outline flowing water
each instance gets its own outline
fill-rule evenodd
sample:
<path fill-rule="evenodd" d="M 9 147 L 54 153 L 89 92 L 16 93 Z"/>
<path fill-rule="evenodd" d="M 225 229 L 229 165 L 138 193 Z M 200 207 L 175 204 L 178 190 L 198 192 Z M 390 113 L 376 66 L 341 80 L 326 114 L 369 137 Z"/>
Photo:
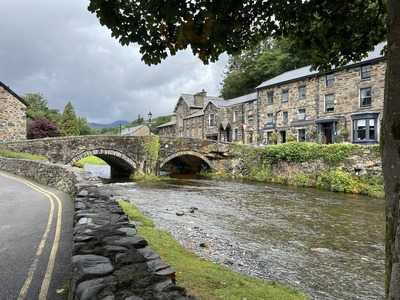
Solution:
<path fill-rule="evenodd" d="M 313 299 L 384 299 L 384 200 L 365 197 L 320 191 L 313 189 L 297 189 L 278 185 L 245 183 L 230 181 L 190 180 L 181 179 L 151 184 L 124 183 L 106 185 L 118 198 L 128 200 L 136 205 L 146 214 L 152 217 L 156 225 L 169 231 L 186 247 L 207 258 L 218 262 L 238 271 L 269 280 L 276 281 L 304 291 Z"/>

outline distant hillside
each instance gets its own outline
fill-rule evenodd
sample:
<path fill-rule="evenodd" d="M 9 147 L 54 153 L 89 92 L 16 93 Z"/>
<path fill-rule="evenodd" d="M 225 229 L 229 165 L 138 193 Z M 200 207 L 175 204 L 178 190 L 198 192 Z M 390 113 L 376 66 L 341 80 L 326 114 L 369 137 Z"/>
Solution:
<path fill-rule="evenodd" d="M 121 125 L 123 126 L 128 124 L 129 122 L 125 120 L 119 120 L 108 124 L 94 123 L 89 123 L 89 126 L 96 129 L 106 129 L 118 127 Z"/>

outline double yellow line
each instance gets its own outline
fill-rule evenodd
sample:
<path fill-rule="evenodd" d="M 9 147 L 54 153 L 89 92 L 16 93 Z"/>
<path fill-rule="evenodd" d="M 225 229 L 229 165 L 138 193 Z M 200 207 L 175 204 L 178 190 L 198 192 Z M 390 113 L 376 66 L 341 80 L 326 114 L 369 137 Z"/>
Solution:
<path fill-rule="evenodd" d="M 50 203 L 50 207 L 47 224 L 35 254 L 35 258 L 30 266 L 27 277 L 19 293 L 18 300 L 22 300 L 26 299 L 27 294 L 37 268 L 39 260 L 43 253 L 50 231 L 51 231 L 54 217 L 55 201 L 57 204 L 56 229 L 46 271 L 42 283 L 38 299 L 41 300 L 46 300 L 55 264 L 56 257 L 58 250 L 60 241 L 62 224 L 62 212 L 63 208 L 62 203 L 58 196 L 51 192 L 29 181 L 0 172 L 0 175 L 24 184 L 34 190 L 46 196 Z"/>

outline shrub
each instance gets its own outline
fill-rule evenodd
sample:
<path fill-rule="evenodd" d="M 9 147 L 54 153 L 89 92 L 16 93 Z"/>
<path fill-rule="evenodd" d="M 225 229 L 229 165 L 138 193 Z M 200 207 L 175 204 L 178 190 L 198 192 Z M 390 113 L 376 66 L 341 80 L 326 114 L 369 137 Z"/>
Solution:
<path fill-rule="evenodd" d="M 60 135 L 59 131 L 56 125 L 44 117 L 43 117 L 32 120 L 28 124 L 27 131 L 27 135 L 28 139 L 33 139 L 51 137 L 56 137 Z"/>

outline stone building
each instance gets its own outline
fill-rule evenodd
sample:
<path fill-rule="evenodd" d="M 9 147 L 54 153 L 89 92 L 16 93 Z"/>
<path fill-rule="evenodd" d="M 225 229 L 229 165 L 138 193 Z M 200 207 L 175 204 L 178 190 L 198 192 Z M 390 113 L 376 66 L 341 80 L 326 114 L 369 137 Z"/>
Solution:
<path fill-rule="evenodd" d="M 366 58 L 359 62 L 352 63 L 327 73 L 315 71 L 308 66 L 283 73 L 262 83 L 256 88 L 257 92 L 232 99 L 225 100 L 217 97 L 209 97 L 205 91 L 193 95 L 189 94 L 182 94 L 179 98 L 175 107 L 176 120 L 159 126 L 159 135 L 199 138 L 230 142 L 239 142 L 247 144 L 265 144 L 278 143 L 295 140 L 300 141 L 317 141 L 323 143 L 346 142 L 363 143 L 375 143 L 379 141 L 379 134 L 383 108 L 385 70 L 386 64 L 381 52 L 385 44 L 379 44 Z"/>
<path fill-rule="evenodd" d="M 225 100 L 221 98 L 208 96 L 204 90 L 201 92 L 193 95 L 189 94 L 182 94 L 178 99 L 175 109 L 175 119 L 167 123 L 158 126 L 158 133 L 162 136 L 173 136 L 216 140 L 230 142 L 255 143 L 257 130 L 257 115 L 256 111 L 257 105 L 257 93 L 255 93 L 232 99 Z"/>
<path fill-rule="evenodd" d="M 266 81 L 257 87 L 258 95 L 258 131 L 259 141 L 264 144 L 279 142 L 285 142 L 289 139 L 295 139 L 299 141 L 317 141 L 323 143 L 329 143 L 346 141 L 356 143 L 375 143 L 379 141 L 379 134 L 383 108 L 385 68 L 386 64 L 384 58 L 381 54 L 384 44 L 379 44 L 362 62 L 352 63 L 328 73 L 313 71 L 309 66 L 287 72 Z"/>
<path fill-rule="evenodd" d="M 0 142 L 5 141 L 12 141 L 17 140 L 26 139 L 27 131 L 27 122 L 26 115 L 27 103 L 7 86 L 0 81 Z"/>

